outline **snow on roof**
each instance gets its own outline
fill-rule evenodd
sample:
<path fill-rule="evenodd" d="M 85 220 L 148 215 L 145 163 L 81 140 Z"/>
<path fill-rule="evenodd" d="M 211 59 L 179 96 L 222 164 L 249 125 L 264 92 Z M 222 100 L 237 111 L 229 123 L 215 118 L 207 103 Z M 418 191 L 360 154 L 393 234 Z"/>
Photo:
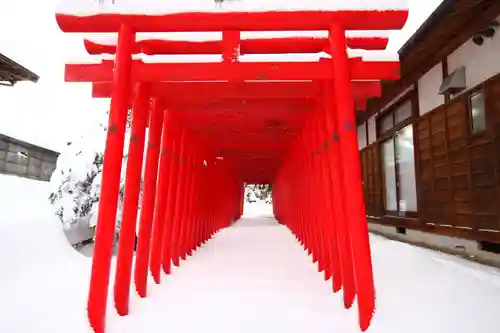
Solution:
<path fill-rule="evenodd" d="M 231 0 L 227 1 L 205 0 L 164 1 L 159 0 L 61 0 L 57 9 L 57 13 L 85 16 L 108 13 L 121 14 L 150 14 L 154 15 L 161 14 L 189 12 L 254 12 L 277 11 L 292 11 L 307 10 L 330 11 L 367 10 L 408 10 L 408 0 Z"/>

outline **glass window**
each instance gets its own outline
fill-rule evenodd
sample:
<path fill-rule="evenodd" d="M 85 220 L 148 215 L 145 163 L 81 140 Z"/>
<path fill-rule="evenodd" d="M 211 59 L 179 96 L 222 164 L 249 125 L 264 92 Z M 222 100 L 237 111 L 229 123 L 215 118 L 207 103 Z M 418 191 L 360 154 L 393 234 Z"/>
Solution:
<path fill-rule="evenodd" d="M 410 211 L 414 212 L 417 211 L 417 198 L 416 193 L 415 170 L 413 134 L 412 125 L 401 130 L 395 137 L 396 149 L 396 160 L 398 167 L 398 172 L 397 177 L 398 181 L 399 205 L 399 211 L 402 212 Z"/>
<path fill-rule="evenodd" d="M 380 121 L 380 133 L 383 133 L 391 129 L 394 125 L 393 117 L 393 113 L 390 113 L 382 118 Z"/>
<path fill-rule="evenodd" d="M 375 117 L 372 116 L 368 121 L 367 123 L 368 129 L 368 144 L 370 144 L 376 141 L 376 122 Z"/>
<path fill-rule="evenodd" d="M 386 211 L 397 211 L 396 179 L 395 161 L 394 146 L 394 142 L 392 138 L 382 143 L 383 166 L 385 185 L 385 207 Z"/>
<path fill-rule="evenodd" d="M 362 123 L 364 124 L 359 125 L 357 129 L 358 141 L 358 146 L 360 150 L 367 146 L 366 127 L 366 123 Z"/>
<path fill-rule="evenodd" d="M 407 101 L 395 110 L 395 124 L 397 124 L 411 117 L 412 113 L 412 107 L 411 100 L 407 100 Z"/>
<path fill-rule="evenodd" d="M 485 101 L 483 92 L 478 92 L 470 96 L 470 108 L 471 130 L 472 133 L 476 133 L 482 131 L 486 128 L 485 105 Z"/>

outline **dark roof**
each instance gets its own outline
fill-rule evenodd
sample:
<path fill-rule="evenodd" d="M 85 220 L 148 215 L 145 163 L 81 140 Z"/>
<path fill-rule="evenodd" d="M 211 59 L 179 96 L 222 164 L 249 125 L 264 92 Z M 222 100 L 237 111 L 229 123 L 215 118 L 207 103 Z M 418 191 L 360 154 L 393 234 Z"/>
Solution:
<path fill-rule="evenodd" d="M 25 81 L 38 82 L 39 76 L 24 67 L 0 53 L 0 85 L 4 85 L 11 86 L 20 81 Z"/>
<path fill-rule="evenodd" d="M 418 29 L 406 42 L 400 49 L 398 52 L 400 57 L 404 57 L 407 53 L 411 51 L 412 46 L 425 35 L 431 31 L 434 26 L 446 13 L 450 11 L 455 1 L 456 0 L 443 0 L 442 2 L 424 22 Z"/>

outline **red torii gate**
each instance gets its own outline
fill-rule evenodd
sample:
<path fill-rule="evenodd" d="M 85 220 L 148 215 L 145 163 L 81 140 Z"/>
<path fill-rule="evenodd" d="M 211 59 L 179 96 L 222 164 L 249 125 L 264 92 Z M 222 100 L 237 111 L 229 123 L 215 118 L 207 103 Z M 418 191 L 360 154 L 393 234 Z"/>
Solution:
<path fill-rule="evenodd" d="M 104 14 L 82 17 L 60 14 L 56 15 L 59 26 L 64 32 L 118 32 L 117 47 L 85 41 L 90 54 L 116 53 L 115 61 L 103 61 L 99 64 L 66 65 L 65 79 L 69 82 L 93 82 L 93 97 L 111 97 L 108 132 L 104 156 L 103 175 L 88 305 L 89 322 L 96 332 L 104 332 L 106 307 L 127 111 L 132 106 L 132 129 L 127 166 L 123 216 L 120 235 L 114 291 L 115 307 L 120 315 L 127 315 L 135 230 L 146 128 L 149 127 L 142 203 L 134 279 L 138 295 L 146 297 L 148 267 L 156 283 L 160 283 L 161 269 L 169 275 L 172 261 L 176 266 L 220 229 L 229 225 L 241 216 L 243 208 L 243 182 L 273 183 L 274 213 L 279 222 L 289 227 L 317 263 L 326 280 L 333 276 L 333 291 L 344 289 L 344 304 L 349 309 L 357 294 L 360 329 L 368 329 L 375 307 L 375 297 L 367 226 L 361 178 L 354 111 L 356 106 L 363 108 L 367 98 L 381 95 L 380 80 L 398 79 L 398 62 L 366 62 L 359 58 L 348 58 L 346 47 L 384 49 L 387 43 L 385 38 L 345 38 L 345 30 L 389 30 L 402 28 L 407 18 L 407 10 L 386 11 L 319 11 L 204 13 L 189 13 L 158 15 L 132 15 Z M 169 31 L 223 31 L 223 41 L 201 42 L 149 40 L 135 42 L 135 32 L 165 32 Z M 332 56 L 313 62 L 242 63 L 238 59 L 239 53 L 306 53 L 324 51 Z M 223 63 L 146 63 L 131 58 L 136 53 L 157 54 L 223 54 Z M 292 38 L 240 40 L 240 31 L 328 30 L 329 38 Z M 209 196 L 214 185 L 218 188 L 218 196 Z"/>

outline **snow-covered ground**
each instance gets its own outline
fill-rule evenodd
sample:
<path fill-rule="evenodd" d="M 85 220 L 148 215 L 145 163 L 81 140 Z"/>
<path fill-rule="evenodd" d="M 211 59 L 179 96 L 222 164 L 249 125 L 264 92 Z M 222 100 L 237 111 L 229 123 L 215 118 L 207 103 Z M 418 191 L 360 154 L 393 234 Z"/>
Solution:
<path fill-rule="evenodd" d="M 132 296 L 131 313 L 128 317 L 118 317 L 109 304 L 107 332 L 218 332 L 288 332 L 335 332 L 350 333 L 358 332 L 356 310 L 343 310 L 341 295 L 332 295 L 330 284 L 322 280 L 322 276 L 286 228 L 277 224 L 271 216 L 271 207 L 261 204 L 247 206 L 247 216 L 232 227 L 224 230 L 186 261 L 159 285 L 150 284 L 149 296 L 145 301 Z M 68 245 L 58 220 L 52 217 L 48 201 L 48 184 L 7 176 L 0 176 L 1 227 L 0 248 L 2 267 L 0 275 L 0 333 L 90 333 L 86 318 L 86 301 L 90 264 L 90 259 L 76 252 Z M 370 333 L 450 333 L 497 332 L 500 325 L 500 271 L 443 254 L 373 236 L 371 238 L 377 293 L 377 310 Z"/>

